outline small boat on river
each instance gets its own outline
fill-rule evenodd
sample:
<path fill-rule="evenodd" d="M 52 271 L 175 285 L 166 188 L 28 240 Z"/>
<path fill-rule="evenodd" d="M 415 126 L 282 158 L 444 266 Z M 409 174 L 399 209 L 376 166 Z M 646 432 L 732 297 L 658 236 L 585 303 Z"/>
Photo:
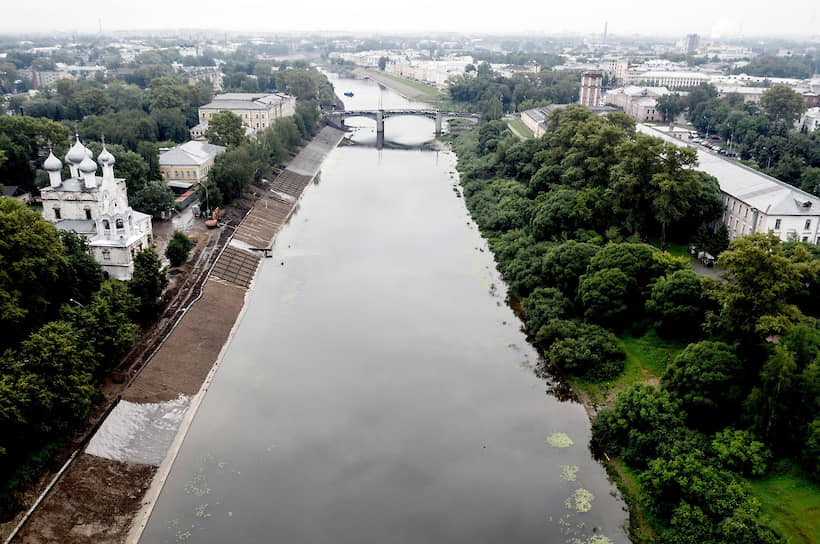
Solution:
<path fill-rule="evenodd" d="M 354 93 L 350 91 L 346 92 L 343 92 L 344 96 L 351 97 L 355 96 L 354 95 Z"/>

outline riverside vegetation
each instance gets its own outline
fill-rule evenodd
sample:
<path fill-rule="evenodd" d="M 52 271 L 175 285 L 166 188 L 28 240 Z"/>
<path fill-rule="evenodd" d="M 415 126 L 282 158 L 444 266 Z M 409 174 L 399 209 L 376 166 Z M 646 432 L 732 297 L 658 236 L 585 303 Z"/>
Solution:
<path fill-rule="evenodd" d="M 133 278 L 127 282 L 105 279 L 99 265 L 89 256 L 85 239 L 70 232 L 60 232 L 39 213 L 10 198 L 0 197 L 0 354 L 0 519 L 7 519 L 18 510 L 16 493 L 25 483 L 34 482 L 97 405 L 101 397 L 96 386 L 136 341 L 140 325 L 148 325 L 161 311 L 168 279 L 156 251 L 147 248 L 136 255 Z M 24 110 L 39 116 L 0 116 L 0 178 L 34 191 L 45 183 L 37 168 L 47 153 L 47 142 L 55 143 L 54 153 L 63 154 L 71 132 L 66 119 L 80 119 L 79 132 L 90 137 L 108 136 L 107 147 L 116 158 L 118 173 L 127 179 L 129 199 L 135 208 L 151 213 L 173 205 L 173 195 L 159 178 L 157 156 L 158 138 L 188 139 L 187 126 L 196 121 L 196 106 L 206 101 L 203 88 L 183 84 L 172 76 L 152 79 L 148 90 L 113 79 L 104 86 L 101 81 L 59 81 L 56 93 L 21 103 Z M 218 156 L 199 196 L 204 203 L 206 184 L 210 206 L 224 206 L 282 161 L 317 130 L 320 119 L 317 105 L 333 98 L 332 88 L 324 75 L 313 69 L 284 69 L 277 73 L 277 83 L 300 98 L 295 116 L 278 120 L 255 138 L 246 137 L 237 116 L 224 111 L 211 126 L 212 141 L 229 147 Z M 174 265 L 185 262 L 191 242 L 176 232 L 167 255 Z M 172 117 L 183 119 L 171 133 L 159 128 L 169 100 L 181 107 Z M 99 98 L 99 108 L 88 112 L 83 105 L 93 96 Z M 98 154 L 102 145 L 92 141 L 87 145 Z"/>
<path fill-rule="evenodd" d="M 634 122 L 620 112 L 598 117 L 581 107 L 571 106 L 553 113 L 545 137 L 521 141 L 510 134 L 503 122 L 491 121 L 470 132 L 455 129 L 448 138 L 458 156 L 462 190 L 470 212 L 487 238 L 512 295 L 522 302 L 528 334 L 548 365 L 569 379 L 584 396 L 608 388 L 617 393 L 593 419 L 592 451 L 608 458 L 631 505 L 633 541 L 680 543 L 736 543 L 809 542 L 817 532 L 817 515 L 795 520 L 787 502 L 818 505 L 820 462 L 820 332 L 817 327 L 820 257 L 816 247 L 763 234 L 740 237 L 728 244 L 725 230 L 714 233 L 708 226 L 721 218 L 722 204 L 717 180 L 697 170 L 693 152 L 635 132 Z M 718 266 L 725 271 L 721 280 L 696 275 L 685 258 L 675 257 L 642 241 L 655 235 L 662 243 L 693 241 L 719 254 Z M 764 482 L 785 476 L 798 482 L 791 496 L 780 497 L 781 512 L 769 507 Z"/>
<path fill-rule="evenodd" d="M 136 255 L 133 278 L 129 281 L 105 280 L 99 265 L 89 256 L 85 240 L 72 232 L 60 232 L 37 213 L 12 198 L 0 197 L 0 327 L 4 332 L 0 341 L 0 496 L 0 518 L 14 512 L 12 492 L 22 483 L 35 480 L 52 455 L 67 442 L 71 432 L 90 414 L 100 396 L 94 382 L 106 374 L 133 344 L 138 324 L 151 320 L 162 303 L 162 293 L 168 281 L 154 249 L 145 249 Z"/>

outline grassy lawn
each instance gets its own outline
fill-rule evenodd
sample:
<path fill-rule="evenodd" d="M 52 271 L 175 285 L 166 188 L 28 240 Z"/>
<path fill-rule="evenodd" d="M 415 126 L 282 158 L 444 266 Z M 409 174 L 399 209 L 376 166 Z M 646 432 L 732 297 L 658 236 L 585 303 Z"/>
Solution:
<path fill-rule="evenodd" d="M 533 138 L 533 133 L 519 118 L 507 119 L 508 124 L 514 128 L 518 133 L 526 138 Z"/>
<path fill-rule="evenodd" d="M 688 245 L 669 241 L 666 242 L 666 251 L 676 257 L 682 257 L 688 260 L 692 258 L 688 251 Z M 649 241 L 654 247 L 660 248 L 660 239 L 655 237 L 650 237 Z"/>
<path fill-rule="evenodd" d="M 816 538 L 820 535 L 820 487 L 803 477 L 796 468 L 787 464 L 780 464 L 773 474 L 762 479 L 749 481 L 752 492 L 760 500 L 763 513 L 771 518 L 773 526 L 785 536 L 790 544 L 809 544 L 817 542 Z"/>
<path fill-rule="evenodd" d="M 587 394 L 591 403 L 597 408 L 610 405 L 618 392 L 634 384 L 641 383 L 657 384 L 659 379 L 665 371 L 667 361 L 672 359 L 684 346 L 680 344 L 662 339 L 651 329 L 640 337 L 622 335 L 618 339 L 626 354 L 624 370 L 622 374 L 613 380 L 602 382 L 593 382 L 577 379 L 571 379 L 572 383 Z"/>

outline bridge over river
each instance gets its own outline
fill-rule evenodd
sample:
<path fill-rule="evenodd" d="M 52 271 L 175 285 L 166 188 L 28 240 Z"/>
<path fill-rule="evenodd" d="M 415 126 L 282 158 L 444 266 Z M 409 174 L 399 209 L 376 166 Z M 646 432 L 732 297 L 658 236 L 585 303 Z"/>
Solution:
<path fill-rule="evenodd" d="M 429 118 L 435 120 L 435 133 L 437 136 L 441 134 L 443 121 L 459 118 L 469 119 L 476 123 L 480 118 L 480 114 L 465 112 L 444 111 L 437 109 L 361 109 L 359 110 L 348 110 L 328 112 L 325 115 L 329 122 L 344 129 L 344 119 L 355 117 L 363 117 L 375 120 L 376 124 L 376 131 L 378 135 L 383 137 L 384 131 L 384 120 L 390 117 L 403 116 L 419 116 Z"/>

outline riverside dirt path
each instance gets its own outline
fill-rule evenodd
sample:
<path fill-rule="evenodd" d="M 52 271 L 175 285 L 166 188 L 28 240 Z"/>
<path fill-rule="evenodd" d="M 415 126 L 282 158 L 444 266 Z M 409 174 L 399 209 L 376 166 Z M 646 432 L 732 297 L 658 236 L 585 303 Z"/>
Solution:
<path fill-rule="evenodd" d="M 325 126 L 270 184 L 270 190 L 259 197 L 235 231 L 205 280 L 201 297 L 192 304 L 158 350 L 122 395 L 123 400 L 135 403 L 161 402 L 177 398 L 181 394 L 188 396 L 204 394 L 208 377 L 239 316 L 262 257 L 253 247 L 269 247 L 280 227 L 286 222 L 304 190 L 318 173 L 325 158 L 339 144 L 344 132 Z M 150 510 L 152 498 L 145 496 L 158 472 L 156 466 L 110 460 L 82 452 L 75 460 L 15 537 L 13 543 L 115 544 L 125 541 L 139 511 Z"/>

